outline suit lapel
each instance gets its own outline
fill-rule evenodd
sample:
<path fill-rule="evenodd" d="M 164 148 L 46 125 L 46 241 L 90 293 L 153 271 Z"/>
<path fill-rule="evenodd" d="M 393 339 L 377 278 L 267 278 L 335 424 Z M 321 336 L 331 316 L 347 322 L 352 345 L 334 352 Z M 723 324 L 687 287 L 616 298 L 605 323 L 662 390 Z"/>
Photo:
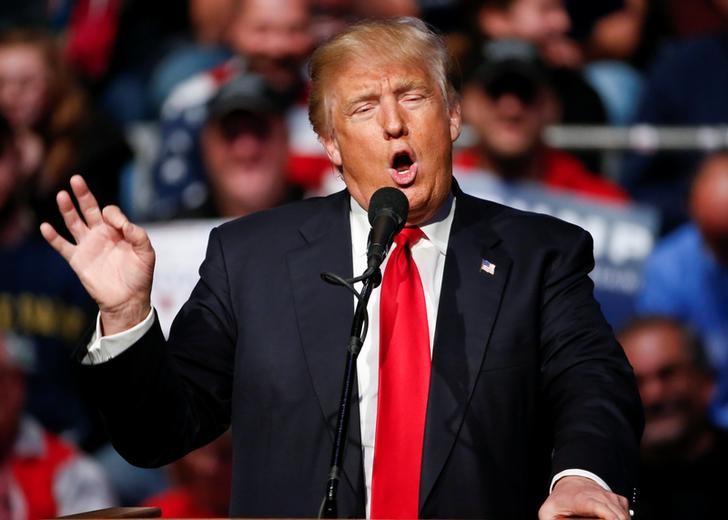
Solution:
<path fill-rule="evenodd" d="M 332 197 L 330 204 L 303 224 L 299 230 L 304 240 L 304 245 L 288 254 L 288 264 L 300 337 L 307 365 L 321 409 L 322 415 L 332 439 L 338 412 L 346 354 L 346 346 L 353 317 L 353 297 L 346 289 L 329 285 L 321 280 L 320 272 L 330 271 L 347 278 L 352 277 L 352 256 L 348 192 L 343 192 Z M 356 495 L 363 497 L 364 489 L 362 466 L 358 389 L 355 382 L 344 463 L 346 479 Z M 321 481 L 323 494 L 325 474 Z"/>
<path fill-rule="evenodd" d="M 510 271 L 511 261 L 507 254 L 496 247 L 500 239 L 490 227 L 479 201 L 459 192 L 457 196 L 456 211 L 449 241 L 437 318 L 423 455 L 420 496 L 421 511 L 445 463 L 459 432 L 469 400 L 481 367 L 489 339 L 500 305 L 502 295 Z M 480 269 L 483 259 L 495 265 L 493 275 Z"/>

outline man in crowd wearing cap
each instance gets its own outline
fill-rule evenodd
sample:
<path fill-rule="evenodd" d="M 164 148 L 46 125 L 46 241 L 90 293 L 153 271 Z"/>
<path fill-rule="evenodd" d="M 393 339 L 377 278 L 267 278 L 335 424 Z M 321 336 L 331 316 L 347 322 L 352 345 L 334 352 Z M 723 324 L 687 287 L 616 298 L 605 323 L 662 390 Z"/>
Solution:
<path fill-rule="evenodd" d="M 725 492 L 728 480 L 725 469 L 728 464 L 728 435 L 711 424 L 708 411 L 715 388 L 714 374 L 698 336 L 682 322 L 673 318 L 654 316 L 647 316 L 634 320 L 621 331 L 618 337 L 634 369 L 645 412 L 646 421 L 641 448 L 642 454 L 639 517 L 646 520 L 697 519 L 720 518 L 725 514 Z"/>
<path fill-rule="evenodd" d="M 199 204 L 179 215 L 183 218 L 209 218 L 242 216 L 300 198 L 300 190 L 290 184 L 287 177 L 288 137 L 285 114 L 291 102 L 290 98 L 271 88 L 263 77 L 253 74 L 239 74 L 224 84 L 208 105 L 207 116 L 201 135 L 201 148 L 207 188 L 199 193 Z"/>
<path fill-rule="evenodd" d="M 487 173 L 508 182 L 534 182 L 550 188 L 611 201 L 625 201 L 627 196 L 619 187 L 588 171 L 577 158 L 565 152 L 549 148 L 543 141 L 544 128 L 558 119 L 559 104 L 554 95 L 547 70 L 538 55 L 536 48 L 521 40 L 495 40 L 484 44 L 472 71 L 467 77 L 463 92 L 463 117 L 471 126 L 476 142 L 472 149 L 463 150 L 455 160 L 460 169 L 458 176 L 467 187 L 468 174 Z"/>
<path fill-rule="evenodd" d="M 306 123 L 304 63 L 312 48 L 313 40 L 311 25 L 310 0 L 237 0 L 226 34 L 226 44 L 236 55 L 220 66 L 192 77 L 175 87 L 161 108 L 161 147 L 158 159 L 153 169 L 154 206 L 150 209 L 151 218 L 162 219 L 169 218 L 181 212 L 195 209 L 200 200 L 199 195 L 204 188 L 204 167 L 199 138 L 202 126 L 206 119 L 206 106 L 221 86 L 237 74 L 248 72 L 259 74 L 276 90 L 302 102 L 293 104 L 286 115 L 291 134 L 299 135 L 304 145 L 295 145 L 294 155 L 304 157 L 299 161 L 290 159 L 295 170 L 306 170 L 310 164 L 315 165 L 315 178 L 319 179 L 324 158 L 318 150 L 315 138 Z M 317 155 L 310 163 L 307 159 L 311 147 L 309 142 L 313 143 Z"/>
<path fill-rule="evenodd" d="M 713 420 L 723 427 L 728 427 L 728 152 L 718 152 L 705 160 L 700 166 L 691 191 L 689 205 L 692 221 L 679 228 L 661 241 L 645 263 L 642 288 L 637 298 L 636 309 L 641 314 L 660 314 L 674 317 L 684 321 L 700 333 L 706 345 L 708 357 L 716 372 L 717 380 L 717 390 L 712 409 Z"/>
<path fill-rule="evenodd" d="M 537 48 L 539 53 L 554 70 L 554 90 L 563 106 L 562 120 L 567 123 L 578 123 L 597 124 L 605 122 L 606 116 L 603 105 L 598 95 L 586 82 L 580 69 L 583 59 L 580 48 L 568 36 L 571 20 L 562 0 L 471 0 L 473 20 L 481 36 L 487 40 L 509 38 L 514 38 L 529 42 Z"/>
<path fill-rule="evenodd" d="M 349 436 L 343 440 L 344 460 L 338 471 L 338 516 L 383 518 L 534 518 L 553 520 L 570 516 L 628 520 L 643 417 L 632 372 L 594 298 L 589 272 L 593 266 L 592 241 L 586 231 L 547 216 L 522 212 L 463 194 L 452 180 L 452 143 L 460 134 L 460 102 L 447 78 L 448 56 L 441 39 L 417 19 L 408 18 L 357 24 L 320 47 L 311 59 L 310 119 L 334 167 L 341 172 L 348 189 L 329 197 L 305 200 L 229 222 L 212 230 L 197 286 L 177 316 L 166 341 L 150 303 L 155 254 L 146 233 L 114 207 L 100 208 L 80 176 L 71 180 L 84 220 L 65 191 L 58 194 L 59 208 L 76 244 L 66 241 L 46 222 L 40 231 L 69 262 L 100 306 L 99 324 L 89 344 L 78 351 L 79 370 L 90 395 L 96 397 L 117 450 L 135 464 L 160 466 L 219 436 L 232 424 L 234 451 L 231 517 L 315 516 L 329 471 L 332 432 L 338 415 L 345 350 L 354 311 L 351 292 L 321 282 L 321 272 L 334 272 L 348 278 L 367 269 L 368 210 L 381 187 L 406 198 L 409 209 L 383 268 L 382 283 L 369 300 L 369 331 L 359 353 Z"/>
<path fill-rule="evenodd" d="M 26 388 L 26 372 L 32 368 L 34 363 L 32 344 L 20 338 L 0 332 L 0 519 L 18 520 L 48 518 L 108 507 L 115 505 L 114 495 L 100 466 L 70 443 L 47 431 L 35 420 L 23 414 Z"/>

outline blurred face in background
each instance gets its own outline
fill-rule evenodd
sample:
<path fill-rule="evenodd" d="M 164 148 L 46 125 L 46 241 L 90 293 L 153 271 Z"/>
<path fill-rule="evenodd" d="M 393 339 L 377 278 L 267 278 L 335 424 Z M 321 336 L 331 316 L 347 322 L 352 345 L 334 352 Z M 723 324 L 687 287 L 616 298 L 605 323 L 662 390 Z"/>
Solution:
<path fill-rule="evenodd" d="M 634 369 L 645 412 L 645 427 L 642 442 L 644 449 L 648 450 L 669 448 L 679 446 L 685 449 L 690 446 L 680 446 L 694 437 L 695 432 L 705 430 L 708 406 L 713 392 L 713 382 L 711 377 L 697 368 L 691 358 L 681 329 L 666 323 L 659 323 L 634 330 L 619 338 L 627 356 Z"/>
<path fill-rule="evenodd" d="M 48 104 L 49 81 L 47 67 L 42 52 L 37 48 L 30 45 L 14 44 L 0 48 L 0 110 L 14 128 L 24 129 L 29 128 L 36 124 L 43 116 Z"/>
<path fill-rule="evenodd" d="M 541 145 L 541 136 L 545 126 L 555 120 L 557 111 L 556 102 L 546 89 L 523 78 L 506 80 L 499 86 L 497 81 L 486 87 L 477 82 L 467 85 L 463 92 L 463 116 L 465 121 L 470 124 L 478 139 L 478 145 L 484 154 L 496 161 L 509 161 L 525 159 L 536 151 Z"/>
<path fill-rule="evenodd" d="M 286 166 L 288 155 L 287 129 L 282 115 L 266 115 L 237 110 L 207 123 L 202 135 L 202 148 L 205 167 L 215 204 L 225 216 L 236 216 L 271 207 L 282 200 L 286 187 Z"/>
<path fill-rule="evenodd" d="M 728 269 L 728 153 L 724 152 L 715 155 L 706 160 L 701 167 L 693 187 L 691 195 L 691 211 L 693 219 L 700 230 L 703 239 L 710 249 L 716 260 Z"/>
<path fill-rule="evenodd" d="M 563 38 L 570 28 L 570 18 L 561 0 L 513 0 L 507 8 L 487 5 L 480 10 L 479 21 L 481 30 L 491 38 L 518 38 L 529 42 L 537 46 L 544 46 L 552 40 Z"/>
<path fill-rule="evenodd" d="M 310 16 L 310 8 L 308 0 L 242 0 L 229 27 L 228 41 L 231 48 L 248 59 L 250 71 L 260 73 L 276 88 L 282 90 L 290 88 L 300 81 L 301 69 L 313 46 Z"/>
<path fill-rule="evenodd" d="M 227 432 L 217 439 L 208 444 L 190 453 L 172 466 L 173 477 L 187 490 L 193 501 L 198 506 L 219 516 L 227 516 L 230 500 L 232 460 L 232 450 L 231 433 Z"/>

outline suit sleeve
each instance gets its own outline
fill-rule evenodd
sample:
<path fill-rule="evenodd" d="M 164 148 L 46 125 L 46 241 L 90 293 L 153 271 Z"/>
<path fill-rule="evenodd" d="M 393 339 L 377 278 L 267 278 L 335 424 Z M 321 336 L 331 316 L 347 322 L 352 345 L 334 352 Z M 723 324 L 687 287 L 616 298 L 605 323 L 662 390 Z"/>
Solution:
<path fill-rule="evenodd" d="M 200 278 L 190 297 L 176 317 L 171 329 L 169 340 L 165 341 L 157 318 L 151 329 L 131 347 L 113 359 L 98 365 L 77 365 L 84 392 L 92 398 L 100 411 L 114 446 L 125 459 L 136 466 L 153 467 L 164 465 L 213 440 L 229 427 L 233 364 L 236 335 L 236 327 L 233 315 L 225 260 L 217 229 L 210 234 L 206 257 L 200 268 Z M 76 358 L 81 358 L 86 354 L 83 348 Z"/>
<path fill-rule="evenodd" d="M 581 230 L 576 245 L 552 258 L 543 291 L 542 316 L 542 389 L 554 428 L 554 450 L 552 456 L 552 477 L 564 470 L 576 468 L 592 472 L 604 480 L 613 491 L 629 498 L 637 479 L 639 442 L 643 426 L 642 409 L 632 370 L 593 296 L 593 284 L 588 274 L 594 266 L 591 236 Z"/>

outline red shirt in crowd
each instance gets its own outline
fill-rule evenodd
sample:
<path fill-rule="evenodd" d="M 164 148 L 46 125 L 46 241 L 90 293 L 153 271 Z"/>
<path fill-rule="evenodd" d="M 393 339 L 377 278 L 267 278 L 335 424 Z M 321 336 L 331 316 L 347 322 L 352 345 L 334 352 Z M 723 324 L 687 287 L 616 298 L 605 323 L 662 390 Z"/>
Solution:
<path fill-rule="evenodd" d="M 629 199 L 627 193 L 617 185 L 589 171 L 577 158 L 566 152 L 550 148 L 546 148 L 543 153 L 542 172 L 538 182 L 550 188 L 567 191 L 593 198 L 614 202 L 625 202 Z M 454 163 L 458 168 L 460 173 L 467 173 L 471 171 L 475 174 L 478 167 L 478 155 L 471 149 L 466 149 L 455 152 Z"/>

